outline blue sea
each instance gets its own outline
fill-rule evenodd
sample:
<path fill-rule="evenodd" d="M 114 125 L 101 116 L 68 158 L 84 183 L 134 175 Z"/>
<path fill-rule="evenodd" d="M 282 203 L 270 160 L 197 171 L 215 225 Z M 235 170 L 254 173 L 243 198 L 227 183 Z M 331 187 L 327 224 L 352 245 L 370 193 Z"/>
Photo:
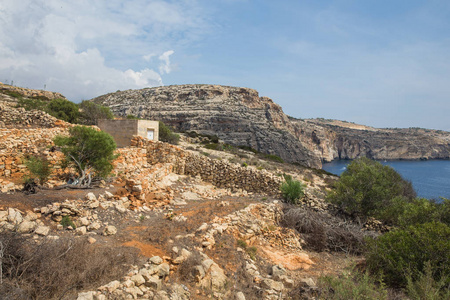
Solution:
<path fill-rule="evenodd" d="M 412 182 L 413 187 L 416 191 L 418 196 L 424 198 L 440 200 L 440 197 L 450 198 L 450 160 L 437 160 L 415 161 L 399 160 L 397 161 L 379 161 L 384 165 L 389 165 L 402 175 L 402 177 Z M 323 169 L 331 173 L 338 175 L 345 171 L 346 167 L 351 161 L 347 160 L 339 160 L 323 164 Z"/>

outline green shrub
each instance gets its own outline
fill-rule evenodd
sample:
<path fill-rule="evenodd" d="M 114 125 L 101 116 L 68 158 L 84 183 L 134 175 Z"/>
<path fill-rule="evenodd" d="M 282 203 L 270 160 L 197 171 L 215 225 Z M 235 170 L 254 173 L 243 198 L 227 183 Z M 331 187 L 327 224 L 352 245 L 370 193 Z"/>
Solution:
<path fill-rule="evenodd" d="M 127 114 L 126 119 L 135 120 L 137 120 L 142 119 L 133 115 L 128 115 Z"/>
<path fill-rule="evenodd" d="M 434 221 L 438 222 L 442 222 L 450 226 L 450 201 L 444 199 L 443 203 L 438 203 L 433 200 L 423 198 L 409 199 L 402 197 L 396 197 L 391 200 L 391 204 L 383 210 L 382 218 L 384 221 L 400 227 L 406 227 L 410 225 L 422 224 Z"/>
<path fill-rule="evenodd" d="M 413 280 L 411 274 L 407 274 L 407 283 L 406 290 L 409 297 L 413 300 L 433 300 L 450 299 L 450 285 L 446 284 L 449 278 L 443 277 L 437 282 L 433 276 L 433 272 L 432 267 L 429 261 L 425 265 L 424 273 L 418 275 L 416 280 Z"/>
<path fill-rule="evenodd" d="M 72 220 L 69 216 L 63 216 L 61 221 L 60 223 L 64 228 L 68 228 L 66 227 L 71 226 L 74 230 L 76 227 L 76 226 Z"/>
<path fill-rule="evenodd" d="M 252 260 L 255 260 L 256 259 L 257 249 L 255 246 L 251 246 L 246 249 L 246 253 L 249 255 Z"/>
<path fill-rule="evenodd" d="M 277 155 L 269 154 L 263 154 L 262 157 L 268 160 L 274 161 L 275 162 L 284 163 L 284 160 L 278 156 Z"/>
<path fill-rule="evenodd" d="M 297 204 L 299 200 L 304 194 L 304 190 L 302 184 L 298 181 L 294 180 L 289 176 L 285 176 L 285 182 L 283 182 L 280 188 L 282 193 L 282 196 L 285 201 L 293 204 Z"/>
<path fill-rule="evenodd" d="M 450 275 L 450 227 L 443 223 L 439 222 L 431 222 L 433 223 L 420 224 L 401 229 L 394 230 L 374 239 L 367 240 L 367 245 L 366 258 L 369 269 L 376 273 L 383 273 L 386 283 L 392 286 L 404 287 L 407 282 L 407 272 L 410 272 L 413 281 L 417 279 L 418 274 L 424 273 L 426 263 L 429 262 L 431 266 L 434 279 L 439 282 L 442 278 L 447 278 L 447 284 L 450 283 L 448 279 Z"/>
<path fill-rule="evenodd" d="M 318 285 L 321 290 L 321 294 L 319 299 L 355 300 L 365 299 L 369 300 L 371 299 L 375 300 L 388 299 L 388 293 L 382 281 L 375 280 L 370 276 L 368 272 L 362 274 L 356 270 L 350 273 L 345 273 L 339 277 L 331 276 L 323 276 L 318 278 Z"/>
<path fill-rule="evenodd" d="M 163 123 L 164 122 L 159 121 L 159 140 L 165 142 L 176 145 L 177 144 L 179 143 L 180 136 L 172 131 L 168 126 Z"/>
<path fill-rule="evenodd" d="M 112 161 L 118 156 L 114 154 L 116 148 L 116 144 L 112 136 L 107 133 L 102 131 L 98 131 L 94 128 L 82 126 L 77 126 L 69 129 L 70 136 L 57 136 L 54 140 L 55 145 L 59 146 L 64 154 L 66 163 L 75 167 L 79 177 L 79 185 L 89 186 L 91 183 L 92 176 L 105 177 L 113 170 Z"/>
<path fill-rule="evenodd" d="M 90 101 L 85 100 L 78 105 L 81 111 L 80 116 L 80 120 L 82 124 L 89 125 L 97 125 L 99 119 L 113 119 L 114 116 L 109 107 L 102 106 Z"/>
<path fill-rule="evenodd" d="M 328 195 L 327 199 L 331 202 L 339 206 L 348 213 L 374 217 L 383 221 L 389 222 L 390 217 L 386 216 L 386 209 L 391 208 L 393 198 L 402 197 L 407 201 L 413 199 L 416 195 L 411 183 L 403 179 L 395 170 L 388 166 L 384 166 L 380 163 L 366 158 L 360 158 L 355 160 L 347 166 L 347 170 L 341 175 L 339 180 L 335 183 L 334 188 Z"/>
<path fill-rule="evenodd" d="M 42 185 L 47 181 L 51 173 L 52 169 L 48 160 L 45 156 L 30 156 L 25 160 L 25 164 L 30 172 L 30 176 L 33 180 L 37 179 L 39 184 Z"/>
<path fill-rule="evenodd" d="M 237 243 L 238 247 L 243 248 L 241 249 L 246 249 L 248 245 L 247 244 L 244 240 L 239 240 L 241 239 L 237 240 Z"/>
<path fill-rule="evenodd" d="M 48 101 L 37 99 L 33 99 L 19 97 L 17 104 L 17 107 L 21 107 L 26 108 L 24 109 L 28 111 L 31 110 L 37 110 L 46 111 L 46 109 L 49 103 Z"/>
<path fill-rule="evenodd" d="M 49 114 L 57 118 L 67 122 L 75 124 L 78 123 L 79 115 L 79 111 L 78 106 L 74 103 L 68 100 L 64 99 L 53 99 L 48 105 L 46 109 Z"/>

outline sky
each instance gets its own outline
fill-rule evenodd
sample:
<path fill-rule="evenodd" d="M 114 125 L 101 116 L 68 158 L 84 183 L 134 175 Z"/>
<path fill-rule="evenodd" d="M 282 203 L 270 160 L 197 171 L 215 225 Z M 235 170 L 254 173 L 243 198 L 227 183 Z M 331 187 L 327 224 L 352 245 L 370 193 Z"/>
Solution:
<path fill-rule="evenodd" d="M 335 0 L 182 0 L 178 1 L 146 0 L 0 0 L 0 82 L 36 89 L 44 89 L 62 93 L 71 101 L 78 102 L 114 91 L 177 84 L 215 84 L 253 88 L 262 96 L 270 97 L 281 106 L 286 114 L 298 118 L 322 118 L 343 120 L 376 127 L 423 127 L 450 131 L 450 0 Z"/>

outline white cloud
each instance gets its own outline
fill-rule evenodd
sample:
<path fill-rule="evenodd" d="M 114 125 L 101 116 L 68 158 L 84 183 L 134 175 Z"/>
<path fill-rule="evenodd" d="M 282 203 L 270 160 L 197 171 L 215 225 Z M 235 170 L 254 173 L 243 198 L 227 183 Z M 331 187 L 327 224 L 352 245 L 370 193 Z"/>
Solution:
<path fill-rule="evenodd" d="M 162 63 L 159 67 L 160 74 L 167 74 L 171 72 L 170 57 L 174 52 L 173 50 L 170 50 L 163 53 L 163 54 L 159 56 L 159 59 Z"/>
<path fill-rule="evenodd" d="M 202 20 L 196 7 L 189 1 L 168 2 L 162 1 L 132 0 L 124 2 L 117 0 L 104 1 L 34 0 L 4 0 L 0 5 L 0 81 L 13 80 L 15 84 L 32 88 L 43 88 L 45 84 L 47 89 L 60 92 L 73 101 L 90 98 L 120 89 L 131 89 L 163 85 L 162 75 L 171 72 L 170 56 L 175 50 L 164 51 L 161 49 L 174 49 L 181 42 L 194 38 L 202 29 Z M 160 57 L 155 62 L 152 57 Z M 143 66 L 142 59 L 147 63 Z"/>

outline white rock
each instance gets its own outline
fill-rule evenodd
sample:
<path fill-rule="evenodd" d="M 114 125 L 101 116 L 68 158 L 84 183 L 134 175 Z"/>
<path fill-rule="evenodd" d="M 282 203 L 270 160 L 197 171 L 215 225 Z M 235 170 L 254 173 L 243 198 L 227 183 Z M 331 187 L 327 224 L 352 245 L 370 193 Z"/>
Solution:
<path fill-rule="evenodd" d="M 78 294 L 77 300 L 94 300 L 94 296 L 95 292 L 93 291 L 89 291 L 87 292 L 83 292 Z"/>
<path fill-rule="evenodd" d="M 47 236 L 50 230 L 50 227 L 42 225 L 36 228 L 35 233 L 42 236 Z"/>
<path fill-rule="evenodd" d="M 28 233 L 34 230 L 36 226 L 36 223 L 32 221 L 23 221 L 23 222 L 19 224 L 17 231 L 20 233 Z"/>
<path fill-rule="evenodd" d="M 236 296 L 235 299 L 238 300 L 246 300 L 245 295 L 244 296 L 243 292 L 238 292 L 237 294 L 236 292 Z"/>
<path fill-rule="evenodd" d="M 115 226 L 109 225 L 108 227 L 107 225 L 104 231 L 104 234 L 105 236 L 114 235 L 117 233 L 117 228 Z"/>
<path fill-rule="evenodd" d="M 100 203 L 99 201 L 91 201 L 93 202 L 89 202 L 88 206 L 90 207 L 88 208 L 94 209 L 99 207 Z"/>
<path fill-rule="evenodd" d="M 86 218 L 88 217 L 82 217 L 78 219 L 78 221 L 79 225 L 84 226 L 88 226 L 90 223 L 88 219 Z"/>
<path fill-rule="evenodd" d="M 214 263 L 215 264 L 211 265 L 210 271 L 211 281 L 211 286 L 213 291 L 219 291 L 223 289 L 227 281 L 227 278 L 224 272 L 218 265 Z"/>
<path fill-rule="evenodd" d="M 0 211 L 0 222 L 7 221 L 8 217 L 8 211 Z"/>
<path fill-rule="evenodd" d="M 95 292 L 91 291 L 87 292 L 79 293 L 78 294 L 77 300 L 94 300 L 94 296 Z"/>
<path fill-rule="evenodd" d="M 150 277 L 145 283 L 146 286 L 153 289 L 158 290 L 161 288 L 161 284 L 162 284 L 160 279 L 156 277 Z"/>
<path fill-rule="evenodd" d="M 131 281 L 135 283 L 136 286 L 139 286 L 145 283 L 146 281 L 142 275 L 138 274 L 135 275 L 131 277 Z"/>
<path fill-rule="evenodd" d="M 95 195 L 91 192 L 90 191 L 87 195 L 86 193 L 85 199 L 88 201 L 96 201 L 97 199 Z"/>
<path fill-rule="evenodd" d="M 85 235 L 87 233 L 87 229 L 86 226 L 81 226 L 77 228 L 76 229 L 76 233 L 79 235 Z"/>
<path fill-rule="evenodd" d="M 121 213 L 125 213 L 127 210 L 124 206 L 120 204 L 116 204 L 115 207 L 116 210 Z"/>
<path fill-rule="evenodd" d="M 104 197 L 109 200 L 114 198 L 114 195 L 108 191 L 105 191 Z"/>
<path fill-rule="evenodd" d="M 91 223 L 88 227 L 87 225 L 87 230 L 90 231 L 94 230 L 98 230 L 101 226 L 98 222 L 95 222 Z"/>
<path fill-rule="evenodd" d="M 152 264 L 159 265 L 163 263 L 163 259 L 161 257 L 157 256 L 154 256 L 149 259 L 149 260 Z"/>
<path fill-rule="evenodd" d="M 111 293 L 120 287 L 120 282 L 116 280 L 115 281 L 111 281 L 111 282 L 99 288 L 101 290 L 106 290 L 110 293 Z"/>
<path fill-rule="evenodd" d="M 9 208 L 8 211 L 8 218 L 7 216 L 8 221 L 14 224 L 19 224 L 23 221 L 23 217 L 22 217 L 21 213 L 13 208 Z"/>

